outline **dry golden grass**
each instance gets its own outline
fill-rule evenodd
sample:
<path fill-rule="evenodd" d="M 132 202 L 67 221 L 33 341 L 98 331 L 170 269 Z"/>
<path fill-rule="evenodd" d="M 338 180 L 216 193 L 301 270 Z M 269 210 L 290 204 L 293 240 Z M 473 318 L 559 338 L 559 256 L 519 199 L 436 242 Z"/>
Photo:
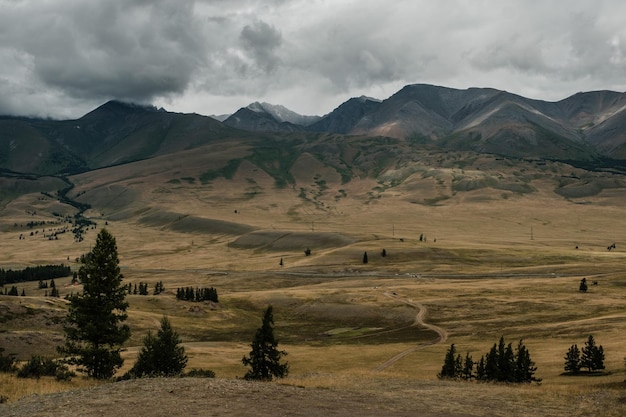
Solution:
<path fill-rule="evenodd" d="M 394 188 L 370 179 L 341 184 L 334 174 L 307 157 L 296 163 L 296 187 L 275 190 L 272 179 L 245 162 L 230 182 L 219 178 L 209 183 L 170 180 L 198 175 L 183 166 L 165 174 L 146 161 L 120 170 L 108 169 L 74 178 L 81 199 L 100 202 L 88 214 L 100 223 L 78 244 L 66 233 L 53 242 L 38 235 L 17 239 L 24 227 L 13 227 L 31 219 L 54 220 L 45 211 L 55 203 L 30 194 L 12 202 L 4 209 L 12 218 L 0 217 L 1 266 L 6 267 L 68 262 L 88 251 L 103 223 L 116 238 L 125 280 L 132 283 L 164 281 L 166 292 L 158 296 L 129 296 L 129 321 L 133 334 L 125 354 L 125 369 L 131 366 L 143 335 L 158 328 L 159 319 L 166 314 L 183 340 L 190 358 L 188 366 L 213 369 L 219 377 L 234 378 L 245 374 L 241 363 L 266 305 L 274 305 L 277 334 L 292 369 L 286 384 L 337 389 L 405 392 L 429 399 L 431 412 L 468 412 L 461 409 L 444 409 L 447 397 L 464 398 L 469 409 L 486 401 L 505 400 L 510 405 L 489 415 L 521 415 L 527 405 L 542 403 L 556 415 L 585 415 L 599 401 L 612 405 L 600 415 L 619 415 L 622 394 L 614 389 L 624 380 L 626 313 L 626 219 L 622 212 L 623 190 L 611 190 L 583 199 L 567 200 L 553 193 L 557 180 L 543 179 L 532 182 L 535 193 L 523 194 L 488 188 L 454 193 L 449 186 L 460 170 L 415 171 L 402 185 Z M 539 386 L 513 387 L 438 381 L 436 377 L 450 343 L 478 359 L 502 336 L 514 345 L 522 337 L 544 382 Z M 607 376 L 569 377 L 561 375 L 565 353 L 571 344 L 583 345 L 589 333 L 605 348 Z M 22 314 L 4 324 L 0 342 L 8 343 L 26 324 L 30 330 L 51 333 L 47 343 L 20 346 L 22 359 L 44 347 L 50 352 L 60 332 Z M 15 299 L 0 296 L 0 306 L 30 307 L 42 315 L 63 316 L 63 301 L 50 303 L 34 283 L 22 284 L 29 297 Z M 219 307 L 203 303 L 198 310 L 174 298 L 176 287 L 217 287 L 220 299 Z M 428 309 L 425 320 L 448 331 L 447 343 L 431 344 L 437 335 L 425 328 L 411 327 L 418 310 L 404 301 L 419 302 Z M 260 231 L 245 238 L 257 245 L 237 245 L 238 236 L 229 233 L 227 221 Z M 380 373 L 373 370 L 394 355 L 418 346 L 415 350 Z M 578 292 L 580 278 L 599 282 L 585 294 Z M 58 279 L 62 295 L 79 290 Z M 501 166 L 501 176 L 516 175 L 518 168 Z M 556 176 L 569 174 L 566 167 L 554 166 Z M 37 207 L 37 216 L 25 215 L 28 207 Z M 316 186 L 321 178 L 327 180 L 327 190 Z M 361 263 L 364 251 L 370 256 L 368 265 Z M 606 246 L 615 242 L 618 248 L 608 253 Z M 305 258 L 304 248 L 311 247 L 313 255 Z M 571 414 L 574 399 L 581 408 Z M 442 192 L 447 198 L 434 203 Z M 388 257 L 379 255 L 385 247 Z"/>
<path fill-rule="evenodd" d="M 100 382 L 91 379 L 80 377 L 74 378 L 70 381 L 58 381 L 52 377 L 43 377 L 39 379 L 18 378 L 13 374 L 0 373 L 0 396 L 4 396 L 7 402 L 12 402 L 21 398 L 36 394 L 40 395 L 73 390 L 97 386 Z"/>

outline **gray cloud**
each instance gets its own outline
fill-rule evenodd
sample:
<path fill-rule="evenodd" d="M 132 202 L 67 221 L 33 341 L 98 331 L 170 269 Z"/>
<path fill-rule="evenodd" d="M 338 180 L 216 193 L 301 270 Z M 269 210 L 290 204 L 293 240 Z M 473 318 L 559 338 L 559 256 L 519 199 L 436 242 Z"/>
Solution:
<path fill-rule="evenodd" d="M 81 0 L 23 1 L 0 0 L 0 113 L 39 114 L 59 117 L 78 116 L 112 97 L 156 104 L 175 111 L 192 111 L 206 114 L 231 112 L 255 99 L 284 105 L 304 114 L 324 114 L 351 96 L 365 94 L 384 99 L 408 83 L 424 82 L 459 88 L 475 86 L 499 88 L 538 99 L 557 100 L 579 91 L 598 89 L 626 90 L 626 31 L 621 20 L 626 13 L 626 4 L 618 0 L 554 2 L 453 0 L 438 3 L 427 0 L 397 0 L 392 5 L 382 0 L 277 0 L 273 1 L 243 0 L 111 0 L 90 3 Z"/>
<path fill-rule="evenodd" d="M 282 37 L 280 33 L 277 29 L 265 22 L 261 21 L 257 21 L 250 25 L 246 25 L 241 32 L 240 39 L 243 49 L 251 55 L 255 63 L 265 72 L 271 72 L 279 65 L 279 60 L 275 52 L 280 46 L 282 42 Z"/>

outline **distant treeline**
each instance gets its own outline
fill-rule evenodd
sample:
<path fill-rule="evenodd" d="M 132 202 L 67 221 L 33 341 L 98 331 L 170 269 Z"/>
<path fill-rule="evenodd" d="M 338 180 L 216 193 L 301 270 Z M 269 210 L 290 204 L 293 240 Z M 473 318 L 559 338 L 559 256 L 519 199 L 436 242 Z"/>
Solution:
<path fill-rule="evenodd" d="M 30 281 L 38 281 L 70 276 L 72 274 L 70 266 L 60 265 L 51 265 L 28 267 L 22 270 L 13 270 L 9 269 L 7 270 L 0 268 L 0 286 L 4 286 L 5 284 L 9 284 Z"/>
<path fill-rule="evenodd" d="M 217 290 L 212 287 L 210 288 L 197 288 L 187 287 L 185 288 L 178 288 L 177 291 L 176 298 L 180 300 L 189 301 L 201 302 L 202 301 L 209 301 L 218 302 L 218 297 Z"/>

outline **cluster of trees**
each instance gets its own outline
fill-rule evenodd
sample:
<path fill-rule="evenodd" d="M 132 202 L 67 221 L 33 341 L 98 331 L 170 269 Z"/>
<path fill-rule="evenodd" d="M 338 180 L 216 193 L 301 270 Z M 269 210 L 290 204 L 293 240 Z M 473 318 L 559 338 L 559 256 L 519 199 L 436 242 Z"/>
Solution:
<path fill-rule="evenodd" d="M 22 296 L 26 296 L 25 290 L 23 288 L 20 295 L 18 288 L 15 286 L 11 286 L 11 288 L 9 290 L 6 286 L 4 289 L 4 295 L 13 296 L 17 296 L 21 295 Z"/>
<path fill-rule="evenodd" d="M 160 281 L 156 283 L 155 284 L 153 292 L 154 295 L 158 295 L 165 291 L 165 287 L 164 286 L 163 281 Z"/>
<path fill-rule="evenodd" d="M 60 294 L 58 289 L 56 286 L 54 279 L 51 279 L 49 285 L 47 281 L 40 280 L 38 284 L 38 288 L 41 289 L 46 289 L 50 288 L 50 292 L 46 291 L 45 296 L 56 297 L 60 297 Z"/>
<path fill-rule="evenodd" d="M 149 295 L 149 284 L 147 283 L 140 282 L 137 284 L 128 283 L 126 287 L 128 294 L 139 295 Z M 153 295 L 157 295 L 161 293 L 165 290 L 163 282 L 159 281 L 160 282 L 155 283 L 153 290 Z"/>
<path fill-rule="evenodd" d="M 479 381 L 494 382 L 524 383 L 539 382 L 534 376 L 537 369 L 535 363 L 531 360 L 529 352 L 521 339 L 514 351 L 511 343 L 507 344 L 502 336 L 498 343 L 493 346 L 476 364 L 468 352 L 464 360 L 457 352 L 454 344 L 452 344 L 446 354 L 441 372 L 437 375 L 441 378 L 450 378 L 470 380 L 474 378 Z"/>
<path fill-rule="evenodd" d="M 602 345 L 597 346 L 595 341 L 592 335 L 590 335 L 581 351 L 576 344 L 572 345 L 568 350 L 565 356 L 565 361 L 564 368 L 567 373 L 574 374 L 579 374 L 583 368 L 586 368 L 588 373 L 599 370 L 605 369 L 604 362 L 605 357 Z"/>
<path fill-rule="evenodd" d="M 0 267 L 0 286 L 7 284 L 17 283 L 31 281 L 36 281 L 70 276 L 72 274 L 70 266 L 60 265 L 46 265 L 42 266 L 28 267 L 22 270 L 10 270 L 12 269 L 5 270 Z"/>
<path fill-rule="evenodd" d="M 208 288 L 205 287 L 201 288 L 186 287 L 177 289 L 176 298 L 180 300 L 187 301 L 193 301 L 198 302 L 207 301 L 218 302 L 218 294 L 216 289 L 212 287 Z"/>

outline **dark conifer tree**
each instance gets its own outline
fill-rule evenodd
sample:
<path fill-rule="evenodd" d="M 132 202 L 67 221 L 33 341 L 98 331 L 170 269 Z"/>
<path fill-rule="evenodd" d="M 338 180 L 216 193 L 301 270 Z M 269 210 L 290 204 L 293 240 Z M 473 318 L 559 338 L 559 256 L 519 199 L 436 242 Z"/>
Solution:
<path fill-rule="evenodd" d="M 83 293 L 69 296 L 70 304 L 65 327 L 65 345 L 58 349 L 60 353 L 66 356 L 68 363 L 77 365 L 90 376 L 99 379 L 109 379 L 123 363 L 120 353 L 122 344 L 130 337 L 130 326 L 121 324 L 127 317 L 126 287 L 122 282 L 116 243 L 115 239 L 106 229 L 102 229 L 91 252 L 82 258 L 85 260 L 78 273 L 83 286 Z"/>
<path fill-rule="evenodd" d="M 604 352 L 602 346 L 597 347 L 595 340 L 591 334 L 581 351 L 582 352 L 581 361 L 581 368 L 587 368 L 589 373 L 596 370 L 604 369 Z"/>
<path fill-rule="evenodd" d="M 476 379 L 480 381 L 486 380 L 485 360 L 484 356 L 481 356 L 481 358 L 477 364 L 476 369 Z"/>
<path fill-rule="evenodd" d="M 188 359 L 183 346 L 180 346 L 181 341 L 177 333 L 172 329 L 170 321 L 165 316 L 161 320 L 161 326 L 155 338 L 150 331 L 143 341 L 143 345 L 136 361 L 129 374 L 134 377 L 145 377 L 143 376 L 155 377 L 159 376 L 166 377 L 176 376 L 181 374 L 186 366 Z"/>
<path fill-rule="evenodd" d="M 457 378 L 459 371 L 457 364 L 457 353 L 456 349 L 455 344 L 452 344 L 446 353 L 441 371 L 438 376 L 440 378 Z"/>
<path fill-rule="evenodd" d="M 364 252 L 363 257 L 363 261 L 362 259 L 363 264 L 367 264 L 368 262 L 368 257 L 367 252 Z"/>
<path fill-rule="evenodd" d="M 469 351 L 466 355 L 465 360 L 463 366 L 462 377 L 467 380 L 471 380 L 474 376 L 473 372 L 474 364 L 473 360 L 469 353 Z"/>
<path fill-rule="evenodd" d="M 498 379 L 498 351 L 497 346 L 495 343 L 487 354 L 485 358 L 484 376 L 484 380 L 489 381 L 494 381 Z"/>
<path fill-rule="evenodd" d="M 273 310 L 271 304 L 265 311 L 263 316 L 262 325 L 256 332 L 255 336 L 251 344 L 250 357 L 243 356 L 242 363 L 246 366 L 251 367 L 243 377 L 248 380 L 256 380 L 271 381 L 274 377 L 279 378 L 285 377 L 288 373 L 289 368 L 287 363 L 280 363 L 281 357 L 286 356 L 287 352 L 278 350 L 278 341 L 274 336 L 274 331 Z"/>
<path fill-rule="evenodd" d="M 580 372 L 581 366 L 580 352 L 576 344 L 573 344 L 569 349 L 566 354 L 565 359 L 564 371 L 574 374 L 578 374 Z"/>
<path fill-rule="evenodd" d="M 514 377 L 512 382 L 521 383 L 539 382 L 540 380 L 534 377 L 534 375 L 537 369 L 534 362 L 531 360 L 529 352 L 523 343 L 523 339 L 520 339 L 515 354 L 515 360 Z"/>

